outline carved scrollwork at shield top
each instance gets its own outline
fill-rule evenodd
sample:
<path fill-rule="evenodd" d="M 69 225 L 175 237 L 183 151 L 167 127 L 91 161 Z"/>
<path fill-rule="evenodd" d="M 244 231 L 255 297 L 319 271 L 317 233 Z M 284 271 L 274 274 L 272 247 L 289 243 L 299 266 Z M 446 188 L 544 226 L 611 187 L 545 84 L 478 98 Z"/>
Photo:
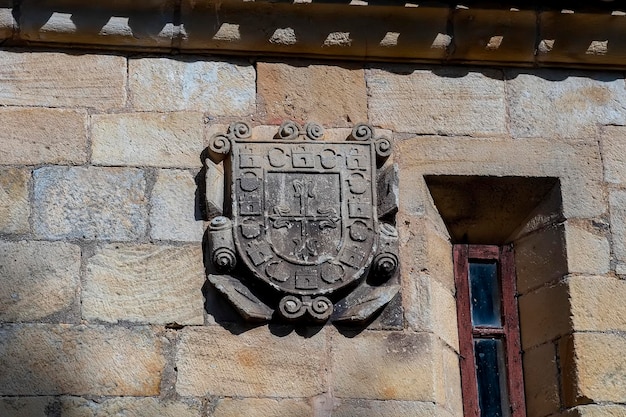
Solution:
<path fill-rule="evenodd" d="M 209 229 L 209 258 L 216 273 L 209 274 L 208 279 L 248 320 L 268 320 L 272 318 L 295 321 L 313 321 L 362 322 L 367 320 L 389 302 L 399 289 L 398 278 L 399 272 L 398 239 L 392 202 L 386 190 L 392 190 L 393 177 L 387 174 L 393 165 L 385 162 L 391 154 L 393 145 L 390 139 L 378 136 L 371 125 L 357 124 L 345 141 L 325 141 L 323 127 L 311 122 L 303 126 L 287 120 L 279 127 L 273 137 L 252 139 L 250 126 L 242 122 L 232 123 L 227 131 L 213 136 L 209 144 L 209 154 L 215 163 L 227 158 L 224 168 L 229 179 L 225 189 L 230 191 L 229 206 L 225 211 L 230 217 L 217 217 L 211 221 Z M 381 206 L 378 194 L 383 191 L 385 213 L 377 213 Z"/>

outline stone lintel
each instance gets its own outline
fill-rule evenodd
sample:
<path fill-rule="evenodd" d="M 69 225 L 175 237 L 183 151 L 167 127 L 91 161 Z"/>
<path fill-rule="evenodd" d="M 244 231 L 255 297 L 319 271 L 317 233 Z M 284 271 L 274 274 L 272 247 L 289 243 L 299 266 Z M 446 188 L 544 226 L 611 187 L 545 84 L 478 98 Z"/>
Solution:
<path fill-rule="evenodd" d="M 251 54 L 261 56 L 295 56 L 366 61 L 382 61 L 529 66 L 567 66 L 613 68 L 621 67 L 626 56 L 626 13 L 606 5 L 581 11 L 531 7 L 523 10 L 505 8 L 428 6 L 400 2 L 375 5 L 359 0 L 338 4 L 297 0 L 286 2 L 218 0 L 180 1 L 153 0 L 141 2 L 96 0 L 96 5 L 76 0 L 24 0 L 16 2 L 0 0 L 0 43 L 4 46 L 28 46 L 93 48 L 168 53 Z"/>

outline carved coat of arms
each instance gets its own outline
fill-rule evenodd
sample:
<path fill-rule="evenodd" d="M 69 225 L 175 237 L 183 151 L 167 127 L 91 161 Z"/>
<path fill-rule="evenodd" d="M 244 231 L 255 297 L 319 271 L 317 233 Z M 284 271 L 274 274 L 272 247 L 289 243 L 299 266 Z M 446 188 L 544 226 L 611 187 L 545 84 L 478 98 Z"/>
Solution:
<path fill-rule="evenodd" d="M 398 290 L 397 232 L 392 223 L 395 210 L 378 202 L 377 193 L 384 192 L 388 204 L 390 187 L 394 187 L 393 168 L 379 169 L 391 152 L 391 141 L 385 137 L 376 138 L 370 125 L 361 124 L 356 126 L 345 142 L 324 142 L 322 127 L 310 122 L 303 128 L 292 122 L 283 123 L 274 137 L 251 140 L 251 128 L 243 122 L 231 124 L 227 133 L 213 136 L 210 143 L 210 154 L 215 162 L 223 160 L 230 203 L 224 214 L 212 219 L 209 231 L 209 251 L 215 272 L 208 275 L 209 281 L 224 294 L 244 317 L 251 320 L 268 320 L 275 316 L 290 320 L 339 321 L 364 321 L 391 300 Z M 385 216 L 389 223 L 379 221 L 379 216 Z"/>

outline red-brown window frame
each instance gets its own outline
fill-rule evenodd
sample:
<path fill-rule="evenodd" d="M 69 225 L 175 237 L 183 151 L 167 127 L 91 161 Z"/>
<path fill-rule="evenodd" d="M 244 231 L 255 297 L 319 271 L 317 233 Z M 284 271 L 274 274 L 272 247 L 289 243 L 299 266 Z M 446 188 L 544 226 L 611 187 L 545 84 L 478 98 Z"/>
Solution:
<path fill-rule="evenodd" d="M 521 345 L 520 341 L 519 318 L 516 294 L 516 282 L 513 251 L 512 246 L 475 245 L 459 244 L 454 246 L 454 260 L 459 338 L 461 377 L 464 411 L 464 417 L 480 417 L 477 380 L 474 350 L 474 338 L 494 336 L 504 340 L 507 374 L 507 379 L 508 396 L 512 417 L 522 417 L 526 416 L 524 394 Z M 498 275 L 501 287 L 502 304 L 502 328 L 497 328 L 473 326 L 471 314 L 469 278 L 469 259 L 484 260 L 495 260 L 498 264 Z"/>

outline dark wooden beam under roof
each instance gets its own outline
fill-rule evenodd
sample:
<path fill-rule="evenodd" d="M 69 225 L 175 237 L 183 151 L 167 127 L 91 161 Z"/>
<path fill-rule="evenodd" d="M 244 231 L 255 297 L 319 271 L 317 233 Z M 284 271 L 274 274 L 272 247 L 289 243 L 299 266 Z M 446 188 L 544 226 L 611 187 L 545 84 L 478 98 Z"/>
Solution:
<path fill-rule="evenodd" d="M 4 47 L 37 47 L 97 49 L 182 54 L 244 55 L 250 57 L 302 57 L 343 60 L 540 67 L 572 67 L 615 69 L 623 69 L 626 61 L 626 11 L 617 9 L 617 2 L 599 0 L 534 2 L 400 2 L 392 0 L 297 0 L 282 1 L 204 0 L 148 0 L 139 2 L 130 0 L 94 0 L 88 3 L 81 0 L 0 0 L 0 44 Z"/>

